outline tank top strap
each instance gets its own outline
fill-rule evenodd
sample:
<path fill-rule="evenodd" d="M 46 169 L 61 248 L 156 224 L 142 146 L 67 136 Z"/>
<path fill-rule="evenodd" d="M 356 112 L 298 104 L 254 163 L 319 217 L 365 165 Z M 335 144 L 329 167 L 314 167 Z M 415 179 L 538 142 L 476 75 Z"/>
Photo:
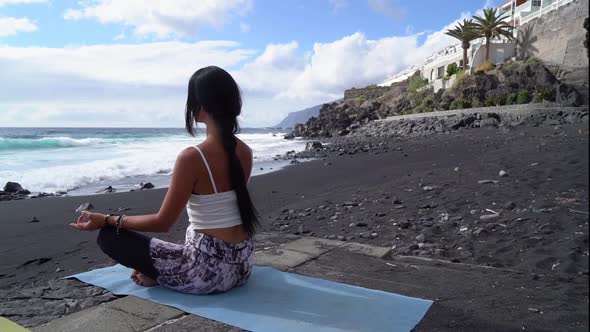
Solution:
<path fill-rule="evenodd" d="M 214 190 L 214 193 L 218 193 L 217 189 L 212 173 L 209 165 L 206 158 L 201 150 L 198 146 L 193 146 L 200 154 L 206 167 L 207 171 L 209 175 L 212 186 Z"/>

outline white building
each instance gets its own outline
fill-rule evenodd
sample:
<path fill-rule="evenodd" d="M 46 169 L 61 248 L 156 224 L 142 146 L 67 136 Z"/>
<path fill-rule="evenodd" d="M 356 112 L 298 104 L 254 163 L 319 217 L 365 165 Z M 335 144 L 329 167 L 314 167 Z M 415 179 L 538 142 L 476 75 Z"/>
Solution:
<path fill-rule="evenodd" d="M 464 68 L 463 61 L 463 50 L 460 42 L 456 44 L 449 46 L 433 54 L 424 60 L 424 62 L 418 65 L 414 65 L 407 69 L 395 75 L 389 76 L 380 86 L 386 86 L 401 81 L 409 77 L 419 69 L 422 75 L 434 88 L 435 92 L 443 88 L 449 88 L 454 83 L 454 79 L 446 77 L 446 71 L 449 66 L 454 63 L 460 68 Z M 509 23 L 515 27 L 514 36 L 516 36 L 518 27 L 523 24 L 531 21 L 574 0 L 510 0 L 499 7 L 500 14 L 504 14 L 508 13 Z M 490 62 L 496 64 L 500 64 L 516 56 L 516 42 L 503 38 L 491 40 L 490 49 Z M 467 54 L 469 70 L 472 71 L 478 66 L 484 63 L 485 51 L 485 38 L 473 40 Z"/>
<path fill-rule="evenodd" d="M 509 0 L 499 7 L 501 14 L 509 13 L 510 17 L 510 24 L 516 27 L 529 22 L 554 10 L 555 10 L 575 0 Z"/>

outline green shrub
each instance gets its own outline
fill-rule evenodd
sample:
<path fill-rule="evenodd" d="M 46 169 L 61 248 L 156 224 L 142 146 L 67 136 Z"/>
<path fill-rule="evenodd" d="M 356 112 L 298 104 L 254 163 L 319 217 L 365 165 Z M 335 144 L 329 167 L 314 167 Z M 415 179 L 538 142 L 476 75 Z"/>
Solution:
<path fill-rule="evenodd" d="M 485 102 L 485 106 L 489 107 L 494 106 L 501 106 L 506 104 L 508 97 L 506 96 L 501 95 L 491 98 L 486 98 Z"/>
<path fill-rule="evenodd" d="M 414 92 L 427 85 L 428 85 L 428 80 L 423 78 L 419 76 L 415 76 L 411 78 L 408 84 L 408 89 L 410 92 Z"/>
<path fill-rule="evenodd" d="M 539 58 L 532 56 L 524 60 L 525 63 L 527 64 L 531 64 L 540 63 L 538 64 L 544 63 Z"/>
<path fill-rule="evenodd" d="M 539 103 L 539 102 L 550 101 L 555 101 L 555 91 L 550 89 L 542 89 L 544 90 L 537 91 L 534 95 L 532 102 Z"/>
<path fill-rule="evenodd" d="M 456 74 L 456 77 L 455 81 L 452 86 L 451 89 L 461 86 L 462 83 L 463 85 L 463 81 L 469 77 L 469 75 L 463 70 L 458 70 Z"/>
<path fill-rule="evenodd" d="M 462 80 L 463 79 L 467 76 L 465 70 L 461 69 L 456 72 L 456 81 Z"/>
<path fill-rule="evenodd" d="M 449 78 L 453 75 L 457 73 L 459 69 L 456 63 L 452 63 L 447 66 L 446 73 L 447 78 Z"/>
<path fill-rule="evenodd" d="M 457 99 L 452 102 L 451 103 L 449 108 L 450 110 L 461 109 L 470 108 L 471 106 L 468 101 L 467 101 L 463 99 Z"/>
<path fill-rule="evenodd" d="M 505 69 L 510 71 L 515 69 L 522 65 L 523 61 L 520 61 L 516 60 L 518 61 L 513 61 L 506 63 L 503 65 Z"/>
<path fill-rule="evenodd" d="M 517 93 L 512 93 L 507 97 L 506 102 L 507 105 L 512 105 L 517 103 L 517 99 L 518 95 Z"/>
<path fill-rule="evenodd" d="M 484 105 L 478 98 L 474 97 L 471 102 L 471 107 L 482 107 Z"/>
<path fill-rule="evenodd" d="M 518 93 L 516 100 L 517 103 L 520 104 L 525 104 L 530 102 L 530 96 L 528 90 L 520 90 Z"/>
<path fill-rule="evenodd" d="M 488 61 L 476 67 L 475 71 L 478 72 L 487 72 L 493 70 L 495 67 L 495 65 Z"/>

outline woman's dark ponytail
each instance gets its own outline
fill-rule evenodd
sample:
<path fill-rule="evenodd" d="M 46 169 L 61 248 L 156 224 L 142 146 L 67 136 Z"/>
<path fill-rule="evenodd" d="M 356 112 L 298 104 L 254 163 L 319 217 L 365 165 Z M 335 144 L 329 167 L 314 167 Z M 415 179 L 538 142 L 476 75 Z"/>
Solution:
<path fill-rule="evenodd" d="M 239 132 L 239 126 L 237 118 L 241 112 L 242 103 L 239 88 L 229 73 L 219 67 L 209 66 L 198 70 L 191 78 L 189 82 L 185 119 L 185 125 L 188 133 L 194 136 L 194 120 L 202 106 L 213 117 L 222 135 L 222 143 L 227 154 L 231 185 L 237 196 L 237 201 L 243 225 L 248 235 L 252 238 L 259 223 L 257 213 L 247 189 L 243 168 L 236 152 L 237 140 L 235 135 Z"/>

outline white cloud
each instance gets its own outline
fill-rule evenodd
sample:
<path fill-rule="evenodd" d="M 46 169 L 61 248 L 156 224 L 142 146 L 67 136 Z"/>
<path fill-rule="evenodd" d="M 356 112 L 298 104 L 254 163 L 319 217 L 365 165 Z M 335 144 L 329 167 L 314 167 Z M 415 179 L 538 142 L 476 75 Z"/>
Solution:
<path fill-rule="evenodd" d="M 40 3 L 46 2 L 49 0 L 0 0 L 0 7 L 7 5 L 23 4 Z"/>
<path fill-rule="evenodd" d="M 134 33 L 140 36 L 154 35 L 160 38 L 171 36 L 193 36 L 201 26 L 211 26 L 218 29 L 235 16 L 242 16 L 248 13 L 252 8 L 252 0 L 202 0 L 198 1 L 190 0 L 147 1 L 141 0 L 93 0 L 80 3 L 81 9 L 68 9 L 64 14 L 64 18 L 73 20 L 84 19 L 95 19 L 102 23 L 117 23 L 132 26 Z"/>
<path fill-rule="evenodd" d="M 90 80 L 129 84 L 152 85 L 171 85 L 184 84 L 193 71 L 201 67 L 214 64 L 224 67 L 232 66 L 252 56 L 256 51 L 238 48 L 239 43 L 230 41 L 203 41 L 198 43 L 165 42 L 138 44 L 129 44 L 101 45 L 59 48 L 37 47 L 16 47 L 0 46 L 0 61 L 5 60 L 13 61 L 15 67 L 21 65 L 30 73 L 38 72 L 65 75 L 71 75 Z"/>
<path fill-rule="evenodd" d="M 427 56 L 456 41 L 443 33 L 457 21 L 437 31 L 371 40 L 361 33 L 356 33 L 331 42 L 315 44 L 312 50 L 302 50 L 296 41 L 266 45 L 264 50 L 248 49 L 233 41 L 169 42 L 68 47 L 61 48 L 0 46 L 0 92 L 0 123 L 7 126 L 29 125 L 34 126 L 75 126 L 90 122 L 97 126 L 181 126 L 188 79 L 197 68 L 214 64 L 229 70 L 244 92 L 244 126 L 262 126 L 275 124 L 289 112 L 341 98 L 345 89 L 382 82 L 389 74 L 397 72 L 421 61 Z"/>
<path fill-rule="evenodd" d="M 361 87 L 375 83 L 380 83 L 388 74 L 402 70 L 452 42 L 451 38 L 440 32 L 429 34 L 423 46 L 418 44 L 419 34 L 397 37 L 391 37 L 374 40 L 367 39 L 363 33 L 357 33 L 330 43 L 316 43 L 305 68 L 292 83 L 287 90 L 282 93 L 280 97 L 294 98 L 333 99 L 341 97 L 344 90 L 353 87 Z"/>
<path fill-rule="evenodd" d="M 36 24 L 27 18 L 0 17 L 0 37 L 5 36 L 15 35 L 19 32 L 30 32 L 38 30 Z"/>
<path fill-rule="evenodd" d="M 333 12 L 337 12 L 342 9 L 347 8 L 350 4 L 348 0 L 329 0 L 329 2 Z"/>
<path fill-rule="evenodd" d="M 243 65 L 241 69 L 235 71 L 236 78 L 244 90 L 250 93 L 271 97 L 283 91 L 289 87 L 291 81 L 295 79 L 301 72 L 304 68 L 305 63 L 303 58 L 297 54 L 298 43 L 294 41 L 286 44 L 270 44 L 265 48 L 264 52 L 252 61 Z"/>

